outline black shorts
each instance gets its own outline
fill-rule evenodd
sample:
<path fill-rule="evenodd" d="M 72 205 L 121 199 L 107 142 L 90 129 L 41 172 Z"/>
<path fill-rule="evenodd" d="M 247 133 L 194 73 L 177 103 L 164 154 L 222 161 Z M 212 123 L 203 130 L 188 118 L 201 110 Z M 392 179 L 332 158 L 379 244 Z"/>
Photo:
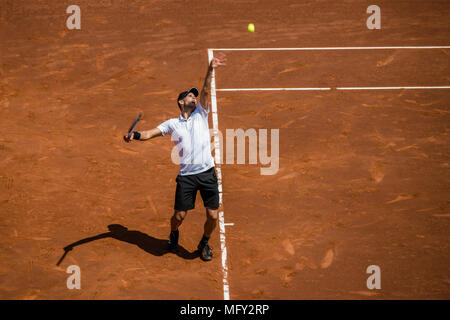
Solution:
<path fill-rule="evenodd" d="M 194 209 L 197 192 L 199 189 L 205 207 L 216 209 L 219 207 L 219 195 L 217 177 L 214 166 L 206 171 L 198 174 L 181 176 L 179 174 L 176 179 L 177 184 L 175 196 L 175 202 L 174 209 L 180 211 L 185 211 Z"/>

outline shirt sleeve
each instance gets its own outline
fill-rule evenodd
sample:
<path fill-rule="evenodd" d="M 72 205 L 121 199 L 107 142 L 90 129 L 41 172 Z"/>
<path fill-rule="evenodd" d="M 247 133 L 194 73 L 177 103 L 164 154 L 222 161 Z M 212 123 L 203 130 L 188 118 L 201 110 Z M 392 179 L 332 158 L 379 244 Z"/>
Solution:
<path fill-rule="evenodd" d="M 199 109 L 200 115 L 201 113 L 203 117 L 208 117 L 209 111 L 210 113 L 210 109 L 209 104 L 206 110 L 203 107 L 200 103 L 197 106 L 198 111 Z"/>
<path fill-rule="evenodd" d="M 173 130 L 173 128 L 171 124 L 171 120 L 170 119 L 166 121 L 157 126 L 157 128 L 161 131 L 163 136 L 165 136 L 167 134 L 172 134 Z"/>

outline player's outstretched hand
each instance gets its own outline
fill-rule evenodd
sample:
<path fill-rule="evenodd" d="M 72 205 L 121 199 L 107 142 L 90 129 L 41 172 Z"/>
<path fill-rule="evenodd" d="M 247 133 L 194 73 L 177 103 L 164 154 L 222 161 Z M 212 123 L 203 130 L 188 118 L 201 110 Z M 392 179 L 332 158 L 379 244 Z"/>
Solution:
<path fill-rule="evenodd" d="M 128 134 L 123 136 L 124 141 L 128 143 L 132 141 L 130 140 L 133 140 L 133 136 L 134 134 L 133 132 L 129 137 Z"/>
<path fill-rule="evenodd" d="M 226 65 L 225 61 L 226 62 L 227 61 L 226 57 L 224 53 L 219 53 L 217 56 L 212 59 L 211 64 L 212 67 L 215 68 L 222 65 Z"/>

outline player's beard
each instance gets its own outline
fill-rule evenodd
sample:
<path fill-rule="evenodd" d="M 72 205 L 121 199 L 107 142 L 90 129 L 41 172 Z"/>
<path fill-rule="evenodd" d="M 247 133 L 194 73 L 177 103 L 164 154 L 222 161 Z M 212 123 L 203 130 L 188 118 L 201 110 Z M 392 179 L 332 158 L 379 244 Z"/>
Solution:
<path fill-rule="evenodd" d="M 194 100 L 193 102 L 192 100 L 192 102 L 186 105 L 185 108 L 188 109 L 194 109 L 196 105 Z"/>

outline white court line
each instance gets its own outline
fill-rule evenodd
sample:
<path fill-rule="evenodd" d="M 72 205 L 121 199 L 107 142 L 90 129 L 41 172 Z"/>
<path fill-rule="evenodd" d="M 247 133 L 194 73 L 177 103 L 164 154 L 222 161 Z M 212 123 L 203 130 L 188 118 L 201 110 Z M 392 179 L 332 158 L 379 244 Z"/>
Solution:
<path fill-rule="evenodd" d="M 231 224 L 225 224 L 224 219 L 224 215 L 223 211 L 219 211 L 219 216 L 220 238 L 222 256 L 223 285 L 224 300 L 229 300 L 230 296 L 228 280 L 227 251 L 226 247 L 225 226 Z M 217 100 L 216 99 L 215 72 L 213 68 L 211 79 L 211 98 L 212 112 L 213 126 L 214 138 L 215 160 L 216 164 L 220 163 L 220 144 L 219 138 L 217 134 L 218 130 Z M 218 178 L 219 198 L 219 203 L 222 204 L 223 195 L 222 188 L 222 180 L 221 169 L 220 167 L 216 167 L 217 174 Z M 213 56 L 213 50 L 208 50 L 209 63 L 211 63 Z"/>
<path fill-rule="evenodd" d="M 405 89 L 409 90 L 420 89 L 450 89 L 450 86 L 396 86 L 394 87 L 336 87 L 335 90 L 396 90 Z M 216 91 L 226 92 L 241 91 L 321 91 L 330 90 L 333 88 L 231 88 L 227 89 L 216 89 Z"/>
<path fill-rule="evenodd" d="M 450 49 L 450 46 L 379 46 L 375 47 L 320 47 L 288 48 L 222 48 L 208 49 L 214 51 L 309 51 L 332 50 L 375 50 L 398 49 Z"/>
<path fill-rule="evenodd" d="M 450 86 L 403 86 L 399 87 L 338 87 L 335 89 L 340 90 L 387 90 L 412 89 L 450 89 Z"/>
<path fill-rule="evenodd" d="M 327 90 L 331 90 L 331 88 L 238 88 L 234 89 L 216 89 L 216 91 L 278 91 L 282 90 L 291 91 L 310 91 Z"/>

